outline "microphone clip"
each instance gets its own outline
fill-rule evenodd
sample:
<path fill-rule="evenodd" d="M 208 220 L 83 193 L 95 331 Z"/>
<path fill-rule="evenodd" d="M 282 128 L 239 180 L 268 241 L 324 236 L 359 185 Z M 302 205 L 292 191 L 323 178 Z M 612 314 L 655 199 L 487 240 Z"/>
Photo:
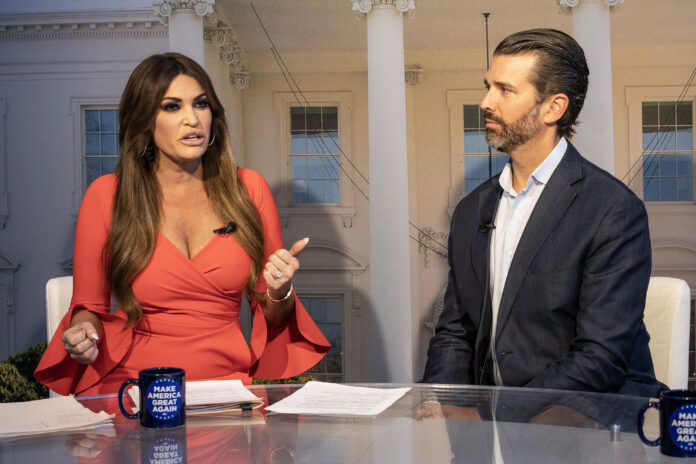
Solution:
<path fill-rule="evenodd" d="M 236 230 L 237 226 L 237 224 L 233 221 L 231 221 L 226 224 L 226 226 L 216 229 L 213 230 L 213 233 L 224 236 L 232 233 Z"/>
<path fill-rule="evenodd" d="M 481 218 L 481 221 L 479 225 L 479 231 L 485 233 L 485 232 L 489 232 L 494 229 L 496 228 L 492 220 L 489 216 L 485 216 Z"/>

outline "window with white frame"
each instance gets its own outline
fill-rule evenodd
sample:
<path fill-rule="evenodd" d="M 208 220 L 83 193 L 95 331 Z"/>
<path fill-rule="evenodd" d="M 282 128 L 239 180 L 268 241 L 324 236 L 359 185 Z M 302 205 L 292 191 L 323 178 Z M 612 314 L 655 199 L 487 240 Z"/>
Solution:
<path fill-rule="evenodd" d="M 351 127 L 352 93 L 336 91 L 319 92 L 305 91 L 301 102 L 293 92 L 274 92 L 273 98 L 278 134 L 278 175 L 282 182 L 274 195 L 282 218 L 294 215 L 334 215 L 343 216 L 344 227 L 351 227 L 355 212 L 353 202 L 356 173 L 353 167 L 355 157 L 351 150 Z"/>
<path fill-rule="evenodd" d="M 682 212 L 691 211 L 695 204 L 694 192 L 696 185 L 694 159 L 696 140 L 694 132 L 694 121 L 696 101 L 696 87 L 666 86 L 635 87 L 629 86 L 625 91 L 628 114 L 628 162 L 623 168 L 617 164 L 617 176 L 645 201 L 649 211 L 666 211 L 665 208 L 687 208 Z"/>
<path fill-rule="evenodd" d="M 334 204 L 340 204 L 340 181 L 338 159 L 339 149 L 338 126 L 338 108 L 334 106 L 292 106 L 290 110 L 290 119 L 292 198 L 292 203 L 297 204 L 315 203 Z"/>
<path fill-rule="evenodd" d="M 331 345 L 331 348 L 321 361 L 306 372 L 318 380 L 332 382 L 342 382 L 344 378 L 343 353 L 343 338 L 342 334 L 343 324 L 343 296 L 299 296 L 303 305 Z"/>
<path fill-rule="evenodd" d="M 641 107 L 641 122 L 643 193 L 643 201 L 662 202 L 694 202 L 694 144 L 693 101 L 662 100 L 643 101 Z"/>
<path fill-rule="evenodd" d="M 120 153 L 120 149 L 118 141 L 119 124 L 118 119 L 118 109 L 114 106 L 98 107 L 82 106 L 82 132 L 83 136 L 82 151 L 82 167 L 83 193 L 92 182 L 100 176 L 114 172 Z"/>
<path fill-rule="evenodd" d="M 485 124 L 483 112 L 477 104 L 463 104 L 463 127 L 464 169 L 465 195 L 469 194 L 477 187 L 491 177 L 501 172 L 508 160 L 508 156 L 494 149 L 489 156 L 488 146 L 485 140 Z"/>

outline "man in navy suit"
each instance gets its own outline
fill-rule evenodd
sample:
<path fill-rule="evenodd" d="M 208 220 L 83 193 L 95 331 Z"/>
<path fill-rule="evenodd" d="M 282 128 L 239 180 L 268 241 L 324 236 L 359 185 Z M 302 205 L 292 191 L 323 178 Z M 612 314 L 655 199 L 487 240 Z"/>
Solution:
<path fill-rule="evenodd" d="M 665 386 L 656 381 L 642 315 L 651 268 L 651 250 L 645 205 L 623 183 L 583 158 L 567 140 L 572 135 L 587 91 L 589 70 L 581 47 L 567 34 L 547 28 L 518 32 L 504 39 L 496 49 L 484 82 L 488 90 L 480 105 L 485 115 L 487 143 L 511 157 L 501 174 L 482 184 L 460 202 L 453 214 L 449 242 L 449 275 L 444 309 L 429 347 L 423 382 L 496 385 L 606 392 L 652 396 Z"/>

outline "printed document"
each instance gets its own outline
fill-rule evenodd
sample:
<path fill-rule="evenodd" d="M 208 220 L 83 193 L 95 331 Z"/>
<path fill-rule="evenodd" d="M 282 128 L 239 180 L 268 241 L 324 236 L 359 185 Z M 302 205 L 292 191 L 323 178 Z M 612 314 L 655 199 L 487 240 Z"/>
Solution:
<path fill-rule="evenodd" d="M 410 388 L 391 388 L 387 389 L 379 388 L 362 387 L 312 381 L 307 383 L 300 389 L 291 395 L 267 407 L 266 410 L 278 413 L 297 414 L 332 415 L 362 415 L 369 416 L 378 415 L 394 403 L 410 390 Z"/>
<path fill-rule="evenodd" d="M 81 430 L 105 424 L 109 424 L 114 416 L 103 411 L 96 413 L 83 406 L 72 396 L 57 397 L 25 402 L 6 403 L 0 404 L 0 415 L 3 419 L 0 423 L 0 439 L 4 438 L 38 434 L 43 434 L 56 432 Z"/>
<path fill-rule="evenodd" d="M 255 409 L 263 405 L 263 400 L 252 393 L 244 386 L 240 379 L 230 380 L 187 381 L 185 397 L 186 409 L 187 414 L 193 414 L 203 412 Z M 133 402 L 136 406 L 135 411 L 139 410 L 139 386 L 134 386 L 127 391 Z"/>

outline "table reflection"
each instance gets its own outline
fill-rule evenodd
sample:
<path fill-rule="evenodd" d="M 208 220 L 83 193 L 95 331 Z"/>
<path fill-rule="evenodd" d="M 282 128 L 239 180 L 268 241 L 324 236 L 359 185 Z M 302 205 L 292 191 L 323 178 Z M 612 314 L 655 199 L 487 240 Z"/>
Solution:
<path fill-rule="evenodd" d="M 669 462 L 659 455 L 659 450 L 643 446 L 635 432 L 635 414 L 647 398 L 529 389 L 428 385 L 364 385 L 384 388 L 410 386 L 411 391 L 377 417 L 290 415 L 267 413 L 263 408 L 247 414 L 223 413 L 188 416 L 186 426 L 176 429 L 143 429 L 137 420 L 128 420 L 117 413 L 113 426 L 77 433 L 48 437 L 34 437 L 0 443 L 0 463 L 44 462 L 95 463 L 269 463 L 478 463 Z M 251 387 L 252 392 L 272 404 L 301 387 L 293 385 Z M 92 410 L 119 411 L 115 395 L 80 399 Z M 621 427 L 621 441 L 612 441 L 609 428 L 616 423 Z"/>

